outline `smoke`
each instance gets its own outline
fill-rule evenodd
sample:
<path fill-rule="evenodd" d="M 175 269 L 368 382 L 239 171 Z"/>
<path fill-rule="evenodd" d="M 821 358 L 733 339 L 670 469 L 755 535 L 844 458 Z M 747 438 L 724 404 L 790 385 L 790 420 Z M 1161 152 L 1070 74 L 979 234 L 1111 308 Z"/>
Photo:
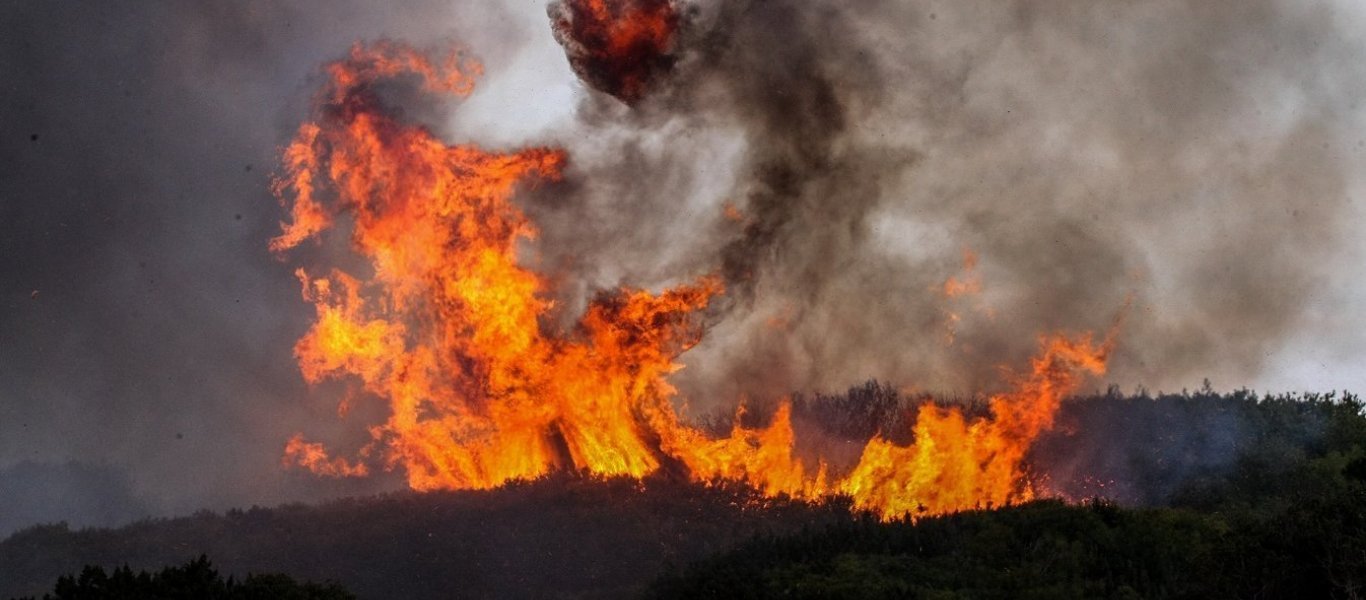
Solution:
<path fill-rule="evenodd" d="M 133 491 L 130 478 L 125 469 L 74 463 L 56 465 L 23 462 L 0 469 L 0 504 L 6 508 L 0 512 L 0 538 L 6 537 L 14 531 L 34 524 L 64 521 L 75 527 L 110 526 L 150 516 L 152 508 Z"/>
<path fill-rule="evenodd" d="M 516 57 L 514 44 L 546 33 L 540 18 L 524 26 L 496 6 L 472 12 L 443 1 L 391 3 L 250 0 L 231 4 L 112 2 L 6 2 L 0 12 L 0 62 L 7 74 L 0 104 L 0 320 L 0 489 L 6 492 L 0 536 L 30 520 L 64 519 L 79 524 L 106 524 L 131 517 L 363 493 L 402 486 L 398 479 L 348 483 L 322 480 L 280 468 L 284 442 L 307 423 L 334 423 L 336 390 L 309 391 L 299 375 L 291 350 L 311 317 L 291 270 L 270 256 L 264 241 L 278 234 L 281 210 L 268 188 L 281 148 L 304 113 L 321 64 L 340 56 L 355 40 L 397 35 L 421 44 L 477 43 L 492 56 L 490 69 Z M 70 465 L 61 468 L 9 467 L 24 463 Z"/>
<path fill-rule="evenodd" d="M 656 285 L 718 268 L 729 284 L 726 303 L 706 341 L 683 358 L 689 367 L 677 379 L 693 402 L 707 404 L 806 390 L 832 390 L 872 376 L 930 390 L 983 390 L 999 384 L 1001 366 L 1022 364 L 1044 331 L 1103 328 L 1130 299 L 1133 307 L 1112 366 L 1111 381 L 1174 388 L 1206 376 L 1233 386 L 1256 380 L 1276 352 L 1304 330 L 1314 297 L 1345 292 L 1339 279 L 1353 261 L 1348 226 L 1357 215 L 1351 166 L 1363 156 L 1358 99 L 1366 88 L 1360 42 L 1341 7 L 1267 0 L 1191 3 L 983 2 L 931 3 L 754 1 L 684 3 L 674 70 L 629 106 L 591 92 L 579 106 L 579 124 L 563 137 L 576 163 L 573 183 L 547 192 L 532 205 L 546 230 L 538 257 L 581 287 L 568 296 L 622 283 Z M 979 256 L 980 295 L 946 298 L 942 283 L 959 273 L 964 248 Z"/>
<path fill-rule="evenodd" d="M 487 76 L 441 130 L 445 137 L 503 148 L 543 142 L 566 146 L 573 161 L 565 183 L 529 192 L 522 200 L 543 231 L 525 259 L 555 281 L 566 323 L 596 291 L 625 283 L 656 288 L 719 270 L 730 288 L 705 342 L 685 355 L 676 382 L 698 408 L 799 390 L 836 390 L 871 377 L 918 389 L 971 391 L 999 381 L 998 365 L 1019 365 L 1044 330 L 1104 328 L 1130 293 L 1135 300 L 1110 373 L 1116 382 L 1174 389 L 1206 377 L 1228 387 L 1279 381 L 1275 353 L 1286 343 L 1321 347 L 1325 362 L 1360 360 L 1359 285 L 1346 278 L 1359 258 L 1360 185 L 1351 168 L 1364 157 L 1361 17 L 1337 4 L 1267 0 L 1103 2 L 740 0 L 682 3 L 671 64 L 633 105 L 571 83 L 573 76 L 540 5 L 414 1 L 384 4 L 316 1 L 159 4 L 65 1 L 6 3 L 0 14 L 0 62 L 8 73 L 0 105 L 0 396 L 0 468 L 22 462 L 108 464 L 127 471 L 127 496 L 151 513 L 324 497 L 399 484 L 381 479 L 355 487 L 280 469 L 282 443 L 296 430 L 343 438 L 362 417 L 333 424 L 338 389 L 307 389 L 290 352 L 311 316 L 293 275 L 265 249 L 283 214 L 268 190 L 268 174 L 317 86 L 317 68 L 359 40 L 391 37 L 430 47 L 457 40 L 485 63 Z M 961 272 L 964 247 L 978 254 L 979 296 L 945 299 L 941 284 Z"/>
<path fill-rule="evenodd" d="M 1322 438 L 1322 415 L 1305 411 L 1293 425 L 1282 424 L 1279 428 L 1257 410 L 1268 412 L 1274 410 L 1258 404 L 1256 395 L 1239 392 L 1222 396 L 1203 389 L 1195 394 L 1123 397 L 1112 389 L 1107 395 L 1085 398 L 1065 404 L 1058 416 L 1058 429 L 1042 437 L 1031 451 L 1031 463 L 1048 491 L 1073 499 L 1102 496 L 1128 505 L 1153 506 L 1168 505 L 1204 480 L 1229 479 L 1240 460 L 1245 460 L 1270 438 L 1286 446 L 1309 447 Z"/>
<path fill-rule="evenodd" d="M 555 39 L 566 48 L 566 55 L 576 74 L 595 89 L 608 93 L 629 104 L 638 101 L 658 79 L 670 71 L 676 61 L 671 49 L 677 31 L 679 16 L 671 0 L 623 0 L 609 3 L 578 0 L 551 3 L 549 10 Z"/>

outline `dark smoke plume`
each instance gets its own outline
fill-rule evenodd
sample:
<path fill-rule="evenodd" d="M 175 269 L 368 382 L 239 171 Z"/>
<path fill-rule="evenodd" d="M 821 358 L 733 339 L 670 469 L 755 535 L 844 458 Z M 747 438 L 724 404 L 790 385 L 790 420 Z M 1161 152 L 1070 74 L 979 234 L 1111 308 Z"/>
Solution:
<path fill-rule="evenodd" d="M 542 232 L 526 261 L 554 278 L 568 315 L 595 293 L 624 283 L 657 287 L 726 268 L 730 305 L 675 379 L 696 409 L 733 404 L 737 397 L 840 390 L 874 376 L 901 389 L 970 391 L 999 380 L 998 365 L 1019 365 L 1042 330 L 1104 328 L 1131 290 L 1135 300 L 1107 380 L 1173 391 L 1207 378 L 1223 389 L 1358 381 L 1363 342 L 1360 222 L 1366 83 L 1363 12 L 1355 0 L 1057 1 L 707 0 L 672 4 L 680 17 L 669 60 L 631 104 L 572 81 L 539 3 L 292 1 L 157 4 L 124 0 L 12 0 L 0 14 L 0 61 L 8 73 L 0 111 L 0 265 L 0 465 L 87 463 L 126 469 L 132 496 L 152 514 L 325 497 L 402 486 L 401 480 L 352 488 L 279 469 L 280 446 L 294 431 L 336 423 L 328 438 L 365 437 L 362 418 L 335 420 L 336 389 L 307 390 L 290 351 L 311 317 L 293 274 L 263 248 L 283 217 L 269 190 L 269 171 L 307 107 L 320 68 L 356 41 L 392 37 L 426 48 L 455 40 L 484 62 L 486 75 L 460 111 L 431 120 L 448 140 L 504 148 L 542 142 L 564 145 L 572 157 L 569 180 L 523 199 Z M 976 253 L 980 294 L 945 298 L 944 281 L 964 274 L 963 249 Z M 1275 359 L 1290 339 L 1328 364 L 1300 371 Z M 95 510 L 99 485 L 63 492 Z M 61 518 L 96 523 L 75 510 Z"/>
<path fill-rule="evenodd" d="M 593 88 L 616 97 L 629 104 L 640 100 L 649 90 L 652 84 L 671 70 L 676 60 L 672 52 L 680 17 L 673 0 L 567 0 L 553 3 L 548 8 L 555 38 L 564 48 L 575 73 Z"/>
<path fill-rule="evenodd" d="M 1356 60 L 1361 45 L 1343 32 L 1337 8 L 1271 0 L 1187 4 L 1151 1 L 1110 7 L 1081 2 L 964 2 L 943 6 L 914 2 L 741 1 L 691 3 L 679 32 L 675 68 L 629 108 L 590 95 L 580 107 L 580 127 L 597 139 L 569 143 L 578 179 L 537 208 L 546 229 L 542 260 L 568 269 L 585 290 L 627 283 L 657 285 L 697 272 L 720 269 L 729 285 L 723 324 L 685 358 L 682 389 L 703 404 L 801 390 L 831 390 L 872 376 L 920 389 L 983 390 L 1000 382 L 1000 366 L 1022 364 L 1042 332 L 1103 328 L 1129 297 L 1134 305 L 1109 376 L 1115 382 L 1174 388 L 1206 376 L 1226 385 L 1245 385 L 1306 321 L 1302 292 L 1327 284 L 1346 266 L 1342 225 L 1352 213 L 1350 161 L 1361 149 L 1341 131 L 1366 83 Z M 946 281 L 960 274 L 964 248 L 976 255 L 977 293 L 956 298 L 944 293 Z"/>

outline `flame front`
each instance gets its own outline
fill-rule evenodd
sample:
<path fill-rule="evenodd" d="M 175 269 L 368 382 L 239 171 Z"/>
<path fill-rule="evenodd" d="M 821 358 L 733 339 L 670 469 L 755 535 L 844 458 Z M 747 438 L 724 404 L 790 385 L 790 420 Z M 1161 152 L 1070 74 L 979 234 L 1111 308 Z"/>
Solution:
<path fill-rule="evenodd" d="M 438 63 L 404 46 L 389 44 L 355 47 L 348 58 L 328 66 L 329 84 L 318 97 L 317 119 L 302 126 L 284 153 L 284 171 L 274 188 L 293 216 L 270 247 L 282 253 L 329 231 L 349 231 L 351 249 L 367 264 L 350 272 L 297 270 L 305 299 L 315 305 L 318 318 L 294 349 L 307 381 L 349 377 L 388 403 L 388 421 L 371 428 L 371 441 L 355 460 L 331 457 L 323 446 L 297 435 L 286 446 L 285 461 L 330 476 L 365 476 L 372 460 L 403 471 L 416 490 L 484 488 L 561 469 L 642 477 L 668 464 L 682 466 L 695 480 L 745 480 L 766 493 L 813 498 L 838 492 L 852 496 L 858 506 L 891 517 L 910 512 L 941 512 L 1026 499 L 1034 493 L 1022 469 L 1023 455 L 1085 372 L 1102 373 L 1109 343 L 1051 338 L 1015 391 L 991 399 L 989 417 L 968 419 L 958 410 L 925 405 L 920 411 L 913 444 L 902 448 L 879 437 L 868 443 L 858 464 L 844 477 L 832 478 L 824 464 L 804 465 L 798 458 L 790 405 L 783 405 L 764 429 L 734 428 L 728 438 L 714 439 L 679 419 L 667 377 L 681 367 L 675 359 L 702 338 L 699 312 L 723 289 L 719 279 L 710 275 L 658 294 L 636 289 L 620 289 L 592 301 L 571 333 L 557 333 L 541 323 L 552 308 L 546 279 L 517 263 L 518 246 L 535 240 L 537 229 L 511 200 L 519 186 L 558 179 L 566 157 L 560 149 L 532 148 L 504 153 L 442 142 L 426 129 L 400 122 L 386 111 L 374 83 L 394 77 L 414 82 L 429 93 L 469 94 L 480 66 L 455 54 Z"/>
<path fill-rule="evenodd" d="M 869 442 L 853 472 L 840 484 L 839 490 L 854 498 L 856 506 L 879 512 L 885 516 L 953 511 L 993 505 L 998 506 L 1030 499 L 1036 493 L 1021 469 L 1025 454 L 1038 435 L 1050 428 L 1063 398 L 1074 391 L 1083 373 L 1102 374 L 1111 342 L 1095 345 L 1089 335 L 1073 340 L 1061 337 L 1044 338 L 1042 353 L 1033 359 L 1031 373 L 1015 382 L 1013 391 L 989 398 L 989 418 L 966 419 L 961 411 L 927 404 L 920 407 L 914 427 L 914 443 L 902 448 L 878 437 Z"/>

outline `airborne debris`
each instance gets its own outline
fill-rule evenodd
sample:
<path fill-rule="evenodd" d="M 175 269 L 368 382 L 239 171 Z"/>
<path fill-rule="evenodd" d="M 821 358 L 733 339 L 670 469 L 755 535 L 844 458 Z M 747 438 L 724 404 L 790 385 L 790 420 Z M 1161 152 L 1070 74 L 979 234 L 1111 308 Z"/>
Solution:
<path fill-rule="evenodd" d="M 559 0 L 548 7 L 555 38 L 564 48 L 571 67 L 585 83 L 628 104 L 634 104 L 643 98 L 657 81 L 672 69 L 677 60 L 673 52 L 681 16 L 672 0 Z"/>

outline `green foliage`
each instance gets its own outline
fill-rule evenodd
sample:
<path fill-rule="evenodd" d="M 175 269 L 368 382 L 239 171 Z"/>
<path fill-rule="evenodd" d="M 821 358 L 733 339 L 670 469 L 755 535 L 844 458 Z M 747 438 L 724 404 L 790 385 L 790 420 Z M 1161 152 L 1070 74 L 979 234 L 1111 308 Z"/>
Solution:
<path fill-rule="evenodd" d="M 977 511 L 896 523 L 880 523 L 870 519 L 834 525 L 788 537 L 759 539 L 656 581 L 648 596 L 656 598 L 1075 598 L 1349 598 L 1366 588 L 1366 525 L 1361 516 L 1366 497 L 1361 489 L 1343 491 L 1342 497 L 1318 498 L 1268 520 L 1248 519 L 1246 515 L 1204 514 L 1186 509 L 1125 509 L 1099 500 L 1078 506 L 1050 500 L 990 511 Z"/>
<path fill-rule="evenodd" d="M 111 574 L 97 566 L 86 566 L 78 576 L 60 576 L 52 593 L 43 595 L 43 600 L 354 600 L 355 596 L 336 584 L 299 583 L 287 576 L 279 574 L 248 575 L 241 583 L 230 577 L 224 580 L 205 555 L 183 565 L 168 567 L 155 574 L 143 570 L 135 574 L 127 565 L 114 569 Z"/>
<path fill-rule="evenodd" d="M 1165 499 L 1166 507 L 1128 508 L 1101 499 L 1072 504 L 1049 499 L 993 511 L 975 511 L 905 522 L 881 523 L 869 517 L 806 530 L 793 536 L 764 537 L 656 580 L 648 595 L 657 598 L 1253 598 L 1357 598 L 1366 593 L 1366 419 L 1361 398 L 1347 394 L 1257 397 L 1245 391 L 1221 396 L 1207 389 L 1194 394 L 1122 397 L 1115 393 L 1077 399 L 1064 409 L 1064 430 L 1054 441 L 1078 461 L 1066 466 L 1082 473 L 1112 472 L 1141 483 L 1131 498 L 1149 504 Z"/>
<path fill-rule="evenodd" d="M 183 518 L 147 521 L 112 530 L 73 530 L 65 526 L 40 526 L 21 531 L 0 543 L 0 597 L 42 595 L 62 573 L 79 572 L 82 565 L 132 565 L 134 569 L 154 569 L 183 560 L 184 555 L 208 554 L 224 572 L 283 572 L 300 579 L 336 581 L 361 598 L 384 599 L 633 597 L 667 566 L 686 564 L 729 548 L 757 534 L 781 534 L 849 518 L 848 504 L 835 501 L 819 504 L 764 498 L 748 487 L 730 482 L 703 486 L 676 477 L 603 479 L 562 474 L 485 491 L 398 493 L 377 497 L 340 500 L 316 506 L 257 507 L 220 514 L 205 512 Z"/>
<path fill-rule="evenodd" d="M 1073 399 L 1062 407 L 1056 428 L 1037 443 L 1027 463 L 1045 493 L 1068 498 L 891 524 L 851 513 L 847 498 L 813 504 L 764 497 L 736 483 L 692 484 L 672 465 L 645 481 L 560 475 L 484 491 L 408 493 L 306 506 L 249 509 L 140 522 L 115 530 L 74 530 L 64 524 L 29 527 L 0 542 L 0 597 L 43 594 L 61 574 L 76 572 L 59 592 L 115 580 L 137 582 L 157 576 L 128 569 L 82 572 L 82 564 L 154 569 L 205 552 L 228 573 L 283 572 L 302 579 L 337 581 L 362 598 L 541 597 L 633 598 L 648 587 L 651 597 L 806 598 L 1349 598 L 1366 594 L 1366 423 L 1360 398 L 1350 395 L 1259 396 L 1245 391 L 1221 395 L 1207 389 L 1193 393 L 1125 396 L 1116 391 Z M 905 420 L 925 398 L 905 398 L 886 385 L 868 384 L 841 396 L 798 397 L 793 412 L 801 427 L 825 427 L 826 438 L 840 442 L 905 428 Z M 290 597 L 291 579 L 256 575 L 230 585 L 246 598 Z M 761 407 L 752 407 L 750 426 L 769 418 Z M 214 588 L 202 588 L 195 597 L 213 598 Z"/>
<path fill-rule="evenodd" d="M 785 538 L 755 540 L 735 551 L 703 562 L 681 574 L 659 580 L 650 592 L 656 598 L 728 597 L 733 598 L 1029 598 L 1200 597 L 1223 582 L 1213 579 L 1198 581 L 1191 575 L 1199 562 L 1210 560 L 1213 550 L 1206 538 L 1217 537 L 1217 529 L 1196 515 L 1180 511 L 1127 511 L 1101 501 L 1075 507 L 1057 501 L 1044 501 L 993 511 L 978 511 L 886 525 L 867 518 Z"/>

